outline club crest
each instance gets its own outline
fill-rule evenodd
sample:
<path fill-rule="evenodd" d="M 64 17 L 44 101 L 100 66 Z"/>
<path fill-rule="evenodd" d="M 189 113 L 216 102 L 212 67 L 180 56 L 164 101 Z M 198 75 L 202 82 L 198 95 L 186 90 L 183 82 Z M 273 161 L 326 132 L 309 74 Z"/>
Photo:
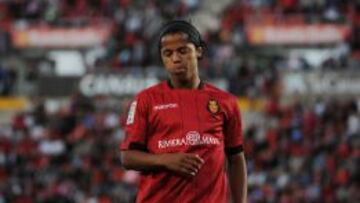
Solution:
<path fill-rule="evenodd" d="M 220 107 L 217 101 L 213 99 L 210 99 L 208 102 L 207 108 L 209 111 L 209 112 L 214 114 L 219 112 L 220 108 Z"/>

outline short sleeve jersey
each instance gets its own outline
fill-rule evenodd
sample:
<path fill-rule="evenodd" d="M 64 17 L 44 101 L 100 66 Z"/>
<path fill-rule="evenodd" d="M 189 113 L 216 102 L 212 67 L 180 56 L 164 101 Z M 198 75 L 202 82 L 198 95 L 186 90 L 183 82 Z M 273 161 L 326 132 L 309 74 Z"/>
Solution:
<path fill-rule="evenodd" d="M 121 150 L 142 150 L 153 154 L 182 152 L 198 154 L 205 162 L 197 174 L 193 177 L 183 177 L 167 171 L 161 171 L 146 173 L 142 173 L 136 202 L 178 202 L 185 203 L 192 202 L 223 203 L 228 202 L 228 186 L 225 168 L 225 153 L 236 153 L 242 151 L 243 140 L 241 118 L 236 97 L 207 83 L 201 83 L 198 89 L 193 90 L 183 89 L 174 89 L 169 82 L 164 81 L 139 93 L 130 106 L 126 126 L 126 137 L 120 146 Z"/>

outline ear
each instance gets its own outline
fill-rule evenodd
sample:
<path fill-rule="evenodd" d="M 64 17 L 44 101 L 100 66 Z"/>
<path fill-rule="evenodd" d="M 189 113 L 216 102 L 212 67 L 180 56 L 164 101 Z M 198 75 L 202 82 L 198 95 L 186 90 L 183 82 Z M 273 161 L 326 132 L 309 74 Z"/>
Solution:
<path fill-rule="evenodd" d="M 203 55 L 203 48 L 199 46 L 199 47 L 196 48 L 196 54 L 198 59 L 201 59 Z"/>

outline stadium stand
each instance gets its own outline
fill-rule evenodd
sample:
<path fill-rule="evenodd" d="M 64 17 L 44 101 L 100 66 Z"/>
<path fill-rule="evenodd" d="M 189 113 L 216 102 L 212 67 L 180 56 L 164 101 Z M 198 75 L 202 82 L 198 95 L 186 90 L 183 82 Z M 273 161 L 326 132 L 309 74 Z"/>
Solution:
<path fill-rule="evenodd" d="M 134 93 L 166 76 L 156 55 L 155 35 L 162 22 L 174 18 L 190 19 L 199 25 L 208 45 L 207 55 L 201 63 L 203 78 L 212 81 L 238 96 L 244 119 L 245 150 L 248 163 L 249 203 L 301 203 L 305 202 L 350 203 L 360 202 L 359 185 L 360 129 L 360 73 L 358 69 L 360 58 L 360 1 L 341 0 L 260 0 L 256 1 L 172 0 L 152 0 L 148 1 L 132 0 L 1 0 L 0 6 L 0 202 L 18 203 L 47 202 L 97 202 L 101 203 L 118 202 L 133 202 L 137 191 L 138 173 L 122 169 L 118 147 L 124 137 L 123 129 L 127 108 Z"/>

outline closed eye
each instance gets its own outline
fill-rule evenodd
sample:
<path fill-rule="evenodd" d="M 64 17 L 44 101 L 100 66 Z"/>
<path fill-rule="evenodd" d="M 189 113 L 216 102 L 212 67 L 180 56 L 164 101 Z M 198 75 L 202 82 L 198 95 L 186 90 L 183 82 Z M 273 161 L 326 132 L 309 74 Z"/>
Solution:
<path fill-rule="evenodd" d="M 165 50 L 162 52 L 163 56 L 168 57 L 170 57 L 172 53 L 173 52 L 169 50 Z"/>
<path fill-rule="evenodd" d="M 184 54 L 188 53 L 189 50 L 188 47 L 180 47 L 178 50 L 178 51 L 180 54 Z"/>

